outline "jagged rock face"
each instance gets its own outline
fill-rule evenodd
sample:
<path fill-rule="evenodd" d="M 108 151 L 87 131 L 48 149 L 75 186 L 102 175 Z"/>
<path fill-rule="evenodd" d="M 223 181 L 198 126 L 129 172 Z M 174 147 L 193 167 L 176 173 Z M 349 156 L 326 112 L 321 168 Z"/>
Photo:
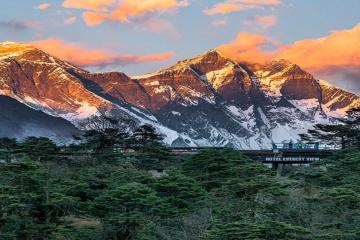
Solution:
<path fill-rule="evenodd" d="M 224 146 L 234 146 L 238 148 L 258 148 L 269 144 L 274 141 L 297 140 L 299 133 L 304 133 L 316 123 L 329 123 L 335 121 L 332 117 L 339 107 L 350 108 L 359 97 L 347 95 L 343 99 L 338 97 L 340 92 L 334 93 L 331 97 L 335 98 L 336 105 L 332 104 L 333 108 L 329 109 L 324 105 L 327 97 L 321 83 L 308 73 L 295 64 L 282 60 L 265 65 L 259 65 L 255 66 L 240 64 L 227 58 L 217 51 L 211 51 L 192 59 L 182 61 L 171 67 L 160 71 L 142 76 L 132 77 L 139 80 L 149 96 L 163 98 L 163 102 L 154 102 L 159 107 L 152 106 L 151 110 L 161 123 L 181 133 L 185 133 L 193 139 L 197 139 L 198 144 Z M 188 103 L 179 101 L 171 97 L 164 91 L 162 96 L 155 93 L 168 86 L 171 91 L 171 96 L 179 96 L 192 99 Z M 179 91 L 185 85 L 190 86 L 191 90 Z M 213 101 L 202 101 L 208 99 Z"/>
<path fill-rule="evenodd" d="M 129 98 L 136 100 L 136 96 L 132 97 L 134 88 L 124 93 L 124 99 L 116 91 L 112 91 L 111 85 L 121 81 L 135 82 L 122 73 L 95 74 L 91 74 L 66 62 L 62 61 L 28 45 L 7 42 L 0 44 L 0 95 L 8 96 L 36 110 L 40 110 L 45 113 L 54 116 L 63 118 L 71 122 L 76 125 L 82 120 L 100 112 L 105 112 L 124 117 L 131 118 L 138 123 L 153 124 L 158 130 L 167 134 L 166 141 L 169 143 L 180 137 L 178 133 L 161 125 L 151 113 L 140 109 L 126 102 Z M 114 79 L 114 81 L 108 83 L 109 88 L 107 93 L 95 82 L 102 82 L 109 79 Z M 53 134 L 57 135 L 59 133 L 54 130 Z M 53 124 L 58 124 L 55 120 Z M 63 131 L 68 131 L 65 127 Z M 48 137 L 50 133 L 46 131 Z M 182 138 L 186 139 L 188 137 L 184 136 Z M 10 112 L 6 112 L 3 117 L 7 114 Z M 193 143 L 190 138 L 189 142 Z"/>
<path fill-rule="evenodd" d="M 147 109 L 151 109 L 151 100 L 147 94 L 147 93 L 139 83 L 137 80 L 132 79 L 123 73 L 116 72 L 104 73 L 91 74 L 86 72 L 79 72 L 81 79 L 89 84 L 93 84 L 93 88 L 99 88 L 115 99 L 119 99 L 139 107 Z"/>
<path fill-rule="evenodd" d="M 320 81 L 320 83 L 322 91 L 322 102 L 324 105 L 325 110 L 331 113 L 332 112 L 336 112 L 341 115 L 342 115 L 346 112 L 345 111 L 352 107 L 360 106 L 360 99 L 357 95 L 335 87 L 331 85 L 324 81 Z"/>
<path fill-rule="evenodd" d="M 76 68 L 37 49 L 29 47 L 21 47 L 21 44 L 18 50 L 9 55 L 3 55 L 0 60 L 0 80 L 1 84 L 0 89 L 0 93 L 13 97 L 29 105 L 37 106 L 45 111 L 48 111 L 54 114 L 65 115 L 69 114 L 68 117 L 81 118 L 96 113 L 98 108 L 111 108 L 111 104 L 105 104 L 103 100 L 87 90 L 80 80 L 68 72 L 71 69 L 76 69 Z M 15 48 L 16 44 L 6 44 L 11 45 Z"/>
<path fill-rule="evenodd" d="M 197 76 L 191 69 L 186 68 L 172 71 L 167 71 L 163 72 L 158 75 L 150 77 L 146 79 L 139 79 L 140 83 L 147 93 L 150 98 L 151 104 L 151 111 L 157 112 L 169 105 L 196 105 L 200 102 L 206 101 L 210 102 L 214 101 L 214 95 L 204 82 L 199 80 Z"/>
<path fill-rule="evenodd" d="M 170 105 L 196 105 L 200 102 L 204 102 L 213 103 L 217 100 L 222 99 L 231 102 L 236 102 L 240 103 L 244 106 L 249 104 L 248 94 L 254 87 L 249 74 L 237 63 L 227 58 L 217 51 L 210 51 L 193 59 L 181 61 L 171 67 L 158 72 L 146 75 L 132 77 L 138 80 L 150 97 L 152 102 L 151 111 L 161 111 L 161 109 Z"/>
<path fill-rule="evenodd" d="M 308 99 L 312 98 L 321 99 L 321 89 L 318 83 L 315 79 L 292 79 L 288 81 L 286 81 L 286 82 L 280 90 L 283 95 L 290 99 Z"/>
<path fill-rule="evenodd" d="M 166 143 L 175 146 L 226 146 L 240 148 L 268 148 L 271 143 L 298 139 L 298 134 L 305 132 L 317 123 L 329 123 L 335 121 L 335 117 L 343 116 L 348 108 L 360 105 L 360 97 L 318 80 L 295 64 L 282 60 L 263 65 L 258 64 L 254 65 L 239 63 L 228 58 L 218 51 L 213 50 L 192 59 L 181 61 L 173 66 L 160 71 L 141 76 L 129 77 L 123 73 L 114 72 L 93 74 L 51 56 L 30 46 L 6 43 L 0 45 L 0 94 L 8 96 L 35 109 L 39 109 L 46 113 L 65 118 L 76 124 L 78 120 L 101 111 L 107 111 L 128 116 L 140 123 L 151 124 L 166 135 Z"/>
<path fill-rule="evenodd" d="M 269 92 L 270 94 L 281 95 L 289 99 L 294 99 L 298 100 L 303 99 L 310 99 L 314 98 L 321 101 L 322 96 L 322 92 L 321 87 L 318 81 L 310 74 L 304 71 L 298 66 L 284 60 L 275 61 L 258 69 L 255 73 L 261 80 L 261 84 L 265 91 Z"/>

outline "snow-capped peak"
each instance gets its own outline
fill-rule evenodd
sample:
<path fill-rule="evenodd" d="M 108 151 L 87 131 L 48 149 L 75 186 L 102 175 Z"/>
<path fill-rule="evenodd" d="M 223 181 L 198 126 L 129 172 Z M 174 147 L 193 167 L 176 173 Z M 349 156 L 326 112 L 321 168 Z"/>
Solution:
<path fill-rule="evenodd" d="M 179 61 L 174 65 L 165 69 L 151 73 L 136 76 L 132 76 L 131 78 L 140 80 L 156 76 L 168 72 L 172 72 L 185 71 L 189 70 L 194 72 L 195 74 L 202 75 L 206 75 L 208 72 L 215 71 L 228 67 L 229 65 L 234 66 L 238 65 L 238 63 L 227 57 L 223 54 L 217 49 L 212 49 L 204 53 L 193 58 Z M 206 68 L 203 71 L 202 67 Z M 195 71 L 200 70 L 198 73 Z"/>
<path fill-rule="evenodd" d="M 0 43 L 0 59 L 1 59 L 18 56 L 26 52 L 30 51 L 34 49 L 34 47 L 30 45 L 13 42 L 2 42 L 4 43 Z"/>
<path fill-rule="evenodd" d="M 23 54 L 14 61 L 0 61 L 0 93 L 16 99 L 32 108 L 67 119 L 76 123 L 77 118 L 85 118 L 99 111 L 113 111 L 122 116 L 127 116 L 139 122 L 153 125 L 167 136 L 167 143 L 174 146 L 226 146 L 240 148 L 265 148 L 270 146 L 272 142 L 294 140 L 298 139 L 298 133 L 304 133 L 315 124 L 332 121 L 334 114 L 344 115 L 345 110 L 360 103 L 360 97 L 318 80 L 295 64 L 285 60 L 277 60 L 266 65 L 239 63 L 225 56 L 218 49 L 213 49 L 196 57 L 181 61 L 169 68 L 145 75 L 130 78 L 124 74 L 116 73 L 102 73 L 92 74 L 69 64 L 29 45 L 8 42 L 0 44 L 0 59 Z"/>

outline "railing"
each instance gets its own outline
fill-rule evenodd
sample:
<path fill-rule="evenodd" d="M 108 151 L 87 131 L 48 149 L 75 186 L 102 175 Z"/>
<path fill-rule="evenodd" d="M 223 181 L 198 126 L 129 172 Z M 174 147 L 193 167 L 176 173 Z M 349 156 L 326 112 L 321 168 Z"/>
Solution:
<path fill-rule="evenodd" d="M 304 143 L 300 142 L 296 143 L 291 142 L 288 142 L 284 143 L 273 143 L 272 146 L 272 150 L 340 150 L 341 148 L 341 146 L 337 145 L 332 145 L 317 143 Z"/>

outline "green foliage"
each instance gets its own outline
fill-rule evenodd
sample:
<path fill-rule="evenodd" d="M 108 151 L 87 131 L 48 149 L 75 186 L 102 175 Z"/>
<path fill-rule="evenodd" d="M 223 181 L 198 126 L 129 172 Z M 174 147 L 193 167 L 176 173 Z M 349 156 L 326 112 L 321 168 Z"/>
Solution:
<path fill-rule="evenodd" d="M 0 160 L 3 160 L 7 162 L 11 161 L 13 155 L 17 152 L 19 147 L 17 142 L 16 139 L 2 138 L 0 138 Z"/>
<path fill-rule="evenodd" d="M 56 226 L 61 223 L 61 217 L 75 211 L 76 207 L 76 203 L 73 198 L 64 194 L 57 179 L 51 178 L 39 165 L 28 162 L 0 164 L 0 222 L 0 236 L 7 236 L 16 239 L 46 239 L 51 237 L 56 230 Z"/>
<path fill-rule="evenodd" d="M 95 199 L 91 207 L 91 211 L 93 215 L 101 218 L 111 235 L 116 236 L 116 239 L 134 239 L 138 231 L 149 222 L 146 216 L 151 216 L 161 212 L 162 203 L 160 198 L 156 196 L 155 191 L 143 184 L 137 183 L 129 183 L 112 190 L 106 191 L 102 195 Z"/>
<path fill-rule="evenodd" d="M 255 224 L 236 222 L 231 222 L 233 223 L 223 224 L 219 224 L 215 226 L 212 230 L 208 231 L 205 238 L 207 240 L 252 240 L 261 239 L 265 230 L 264 226 L 260 226 Z"/>
<path fill-rule="evenodd" d="M 59 150 L 59 148 L 54 142 L 47 138 L 43 137 L 38 138 L 36 137 L 27 137 L 20 145 L 22 153 L 23 151 L 31 160 L 44 161 L 53 160 L 56 155 L 58 154 Z"/>
<path fill-rule="evenodd" d="M 295 226 L 286 223 L 273 221 L 270 221 L 263 224 L 255 224 L 239 222 L 235 222 L 227 224 L 219 224 L 215 226 L 212 230 L 208 231 L 204 238 L 207 240 L 255 240 L 259 239 L 268 240 L 278 239 L 287 240 L 298 240 L 311 239 L 306 236 L 310 232 L 303 227 Z"/>
<path fill-rule="evenodd" d="M 135 130 L 130 139 L 130 147 L 137 151 L 138 161 L 137 167 L 145 169 L 149 169 L 164 170 L 165 166 L 169 164 L 169 162 L 174 162 L 169 152 L 168 148 L 164 146 L 163 142 L 164 136 L 158 133 L 155 128 L 149 125 L 142 125 Z"/>
<path fill-rule="evenodd" d="M 136 152 L 117 151 L 115 146 L 111 151 L 97 151 L 88 145 L 83 145 L 64 148 L 55 147 L 49 139 L 30 138 L 22 143 L 7 139 L 0 140 L 0 149 L 8 149 L 8 161 L 0 162 L 0 239 L 59 240 L 93 240 L 97 239 L 112 240 L 200 240 L 225 240 L 252 239 L 271 240 L 278 239 L 291 240 L 360 239 L 360 150 L 348 150 L 339 152 L 325 160 L 313 164 L 309 167 L 291 167 L 280 178 L 270 169 L 230 149 L 218 150 L 207 150 L 183 160 L 176 166 L 168 153 L 162 154 L 156 148 L 167 150 L 159 143 L 161 136 L 156 136 L 154 129 L 143 128 L 136 134 L 138 141 L 131 143 Z M 155 176 L 151 170 L 164 170 Z"/>
<path fill-rule="evenodd" d="M 347 118 L 340 120 L 341 122 L 340 124 L 332 125 L 317 124 L 314 129 L 310 129 L 307 134 L 300 134 L 301 138 L 306 141 L 316 142 L 320 141 L 324 143 L 335 145 L 340 145 L 344 149 L 355 148 L 360 149 L 360 107 L 356 107 L 347 111 Z"/>
<path fill-rule="evenodd" d="M 92 207 L 92 211 L 95 216 L 102 218 L 113 215 L 115 213 L 132 213 L 136 214 L 139 212 L 146 214 L 151 214 L 158 210 L 157 207 L 160 203 L 160 199 L 156 195 L 155 191 L 143 184 L 139 183 L 129 183 L 124 185 L 113 190 L 106 191 L 100 196 L 94 200 Z"/>
<path fill-rule="evenodd" d="M 186 174 L 193 177 L 198 181 L 208 190 L 221 187 L 227 180 L 235 178 L 240 177 L 245 179 L 251 176 L 258 174 L 262 174 L 266 172 L 264 168 L 260 165 L 247 158 L 236 151 L 230 150 L 221 150 L 217 151 L 211 150 L 205 150 L 189 159 L 183 164 L 183 169 Z"/>
<path fill-rule="evenodd" d="M 197 206 L 202 203 L 205 198 L 206 194 L 205 190 L 199 186 L 199 185 L 195 180 L 180 173 L 175 171 L 171 171 L 166 176 L 156 179 L 151 186 L 156 191 L 158 196 L 162 198 L 166 203 L 175 208 L 177 213 L 181 213 L 182 211 L 191 209 Z"/>

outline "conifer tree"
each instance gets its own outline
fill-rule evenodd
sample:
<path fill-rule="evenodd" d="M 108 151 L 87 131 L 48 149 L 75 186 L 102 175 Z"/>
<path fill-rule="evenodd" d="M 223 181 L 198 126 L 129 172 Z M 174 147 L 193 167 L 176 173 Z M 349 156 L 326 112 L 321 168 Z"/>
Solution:
<path fill-rule="evenodd" d="M 150 125 L 143 125 L 135 129 L 131 137 L 133 149 L 137 151 L 138 156 L 139 160 L 139 166 L 146 169 L 150 169 L 163 170 L 165 165 L 172 160 L 168 148 L 163 144 L 164 136 L 158 133 L 156 129 Z"/>
<path fill-rule="evenodd" d="M 30 159 L 35 160 L 42 161 L 46 161 L 54 159 L 58 153 L 59 153 L 60 149 L 53 141 L 45 137 L 28 137 L 21 143 L 20 148 L 21 146 L 21 151 L 27 155 Z"/>
<path fill-rule="evenodd" d="M 108 115 L 103 113 L 102 114 L 93 116 L 81 122 L 80 126 L 84 133 L 82 137 L 76 137 L 76 139 L 81 140 L 89 147 L 97 153 L 102 153 L 106 151 L 113 151 L 115 148 L 124 149 L 128 148 L 129 134 L 135 127 L 137 122 L 127 117 L 115 116 Z"/>
<path fill-rule="evenodd" d="M 345 119 L 339 119 L 339 124 L 335 124 L 329 125 L 319 124 L 315 125 L 314 129 L 310 129 L 307 134 L 301 134 L 300 136 L 303 140 L 313 142 L 321 142 L 327 144 L 341 146 L 342 149 L 351 148 L 360 148 L 360 107 L 359 107 L 348 110 L 347 115 Z"/>
<path fill-rule="evenodd" d="M 130 183 L 106 192 L 102 195 L 95 199 L 91 209 L 94 215 L 100 217 L 107 228 L 112 239 L 118 240 L 127 239 L 135 239 L 137 232 L 149 223 L 149 218 L 160 211 L 161 201 L 153 190 L 143 184 L 137 183 Z"/>
<path fill-rule="evenodd" d="M 4 160 L 8 163 L 11 159 L 12 155 L 13 155 L 17 152 L 18 148 L 18 144 L 16 139 L 4 138 L 0 138 L 0 160 Z"/>

